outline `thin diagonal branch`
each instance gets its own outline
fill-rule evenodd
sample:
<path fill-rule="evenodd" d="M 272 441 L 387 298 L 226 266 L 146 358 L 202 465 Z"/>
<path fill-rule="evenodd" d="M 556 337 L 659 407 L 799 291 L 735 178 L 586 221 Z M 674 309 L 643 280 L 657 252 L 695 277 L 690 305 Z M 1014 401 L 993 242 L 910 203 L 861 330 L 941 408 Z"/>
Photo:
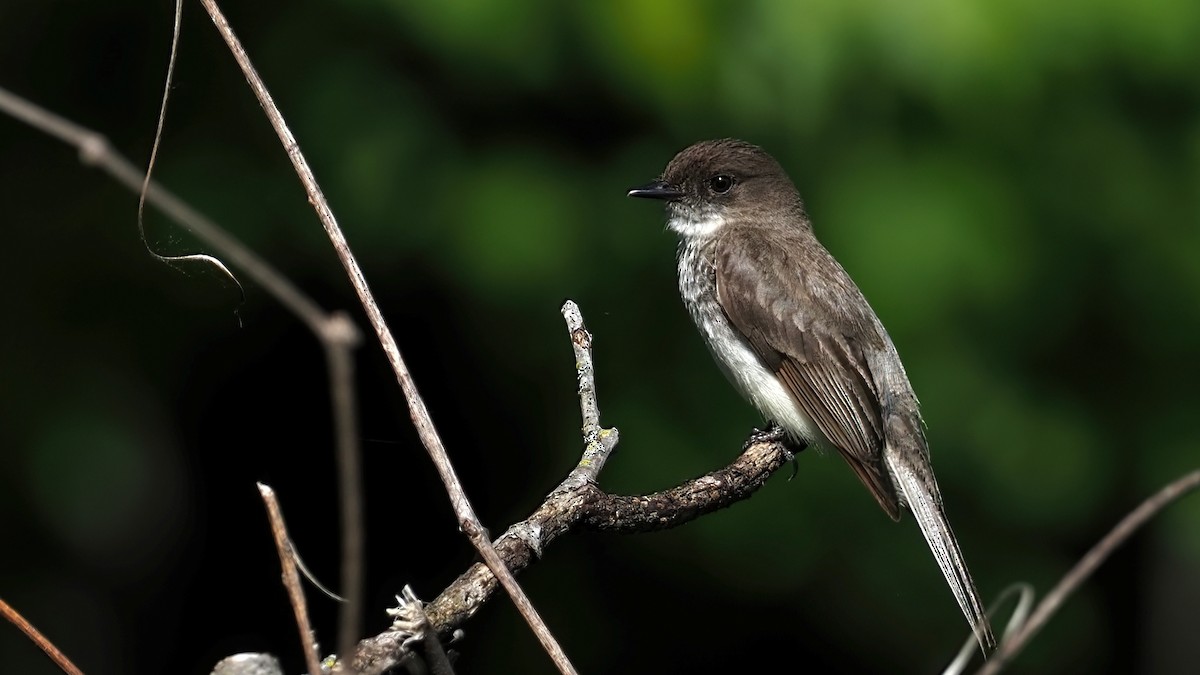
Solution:
<path fill-rule="evenodd" d="M 333 246 L 355 289 L 400 384 L 409 407 L 410 415 L 424 446 L 430 455 L 448 492 L 460 527 L 501 582 L 545 649 L 562 673 L 572 673 L 576 671 L 525 594 L 493 548 L 461 485 L 434 424 L 359 266 L 298 144 L 232 28 L 214 0 L 201 1 L 232 53 L 285 149 Z"/>
<path fill-rule="evenodd" d="M 160 210 L 172 220 L 217 250 L 220 256 L 239 268 L 319 336 L 327 319 L 327 313 L 282 274 L 232 235 L 156 182 L 149 181 L 146 188 L 146 201 Z M 140 192 L 146 177 L 144 172 L 114 150 L 103 135 L 74 123 L 0 87 L 0 110 L 76 148 L 82 163 L 100 168 L 135 194 Z"/>
<path fill-rule="evenodd" d="M 83 675 L 70 659 L 18 612 L 0 598 L 0 613 L 12 623 L 36 645 L 67 675 Z"/>
<path fill-rule="evenodd" d="M 275 493 L 270 487 L 262 483 L 257 484 L 267 510 L 271 529 L 281 564 L 283 581 L 293 608 L 299 630 L 308 673 L 316 674 L 322 672 L 314 635 L 308 615 L 306 603 L 300 582 L 300 576 L 296 566 L 293 549 Z"/>
<path fill-rule="evenodd" d="M 990 659 L 977 671 L 977 675 L 994 675 L 1008 665 L 1067 599 L 1114 551 L 1147 522 L 1168 505 L 1200 487 L 1200 468 L 1182 476 L 1159 490 L 1126 516 L 1078 562 L 1042 600 L 1026 622 L 1013 634 L 1002 642 Z"/>

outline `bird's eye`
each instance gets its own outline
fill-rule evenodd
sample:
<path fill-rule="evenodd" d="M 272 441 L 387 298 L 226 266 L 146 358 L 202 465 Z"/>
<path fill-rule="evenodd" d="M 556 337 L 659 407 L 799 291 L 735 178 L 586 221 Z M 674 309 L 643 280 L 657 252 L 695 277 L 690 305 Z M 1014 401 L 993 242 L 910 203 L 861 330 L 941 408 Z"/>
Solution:
<path fill-rule="evenodd" d="M 732 176 L 726 175 L 716 175 L 709 180 L 709 187 L 715 194 L 723 194 L 728 192 L 733 186 L 735 182 Z"/>

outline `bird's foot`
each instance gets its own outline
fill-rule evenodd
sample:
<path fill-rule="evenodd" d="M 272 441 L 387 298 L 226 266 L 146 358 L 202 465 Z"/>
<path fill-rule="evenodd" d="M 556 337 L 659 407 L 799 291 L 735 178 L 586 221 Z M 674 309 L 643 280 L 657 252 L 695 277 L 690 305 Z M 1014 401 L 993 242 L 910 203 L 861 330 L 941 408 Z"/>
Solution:
<path fill-rule="evenodd" d="M 797 475 L 798 467 L 796 456 L 799 452 L 803 451 L 806 446 L 802 445 L 798 446 L 781 426 L 771 421 L 765 429 L 754 429 L 743 446 L 743 450 L 747 449 L 752 445 L 760 443 L 776 443 L 780 444 L 788 462 L 792 464 L 792 472 L 789 481 Z"/>
<path fill-rule="evenodd" d="M 760 443 L 776 443 L 786 441 L 787 435 L 783 428 L 774 422 L 770 422 L 768 426 L 764 429 L 755 428 L 747 439 L 742 448 L 747 449 L 752 445 Z"/>

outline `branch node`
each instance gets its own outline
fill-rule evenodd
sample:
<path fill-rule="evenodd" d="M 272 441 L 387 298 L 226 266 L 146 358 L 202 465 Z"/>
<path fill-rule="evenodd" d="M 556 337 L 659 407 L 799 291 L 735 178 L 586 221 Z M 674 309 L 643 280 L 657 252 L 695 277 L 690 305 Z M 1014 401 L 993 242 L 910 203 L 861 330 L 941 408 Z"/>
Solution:
<path fill-rule="evenodd" d="M 89 132 L 79 138 L 79 154 L 80 162 L 87 166 L 94 166 L 99 164 L 105 158 L 109 151 L 108 143 L 105 137 L 100 134 L 92 132 Z"/>
<path fill-rule="evenodd" d="M 321 335 L 328 344 L 344 345 L 350 348 L 358 347 L 362 340 L 362 334 L 354 323 L 346 313 L 341 311 L 333 311 L 321 325 Z"/>
<path fill-rule="evenodd" d="M 464 518 L 459 521 L 459 528 L 467 537 L 473 541 L 480 540 L 485 540 L 490 541 L 490 537 L 488 531 L 482 524 L 470 519 Z"/>

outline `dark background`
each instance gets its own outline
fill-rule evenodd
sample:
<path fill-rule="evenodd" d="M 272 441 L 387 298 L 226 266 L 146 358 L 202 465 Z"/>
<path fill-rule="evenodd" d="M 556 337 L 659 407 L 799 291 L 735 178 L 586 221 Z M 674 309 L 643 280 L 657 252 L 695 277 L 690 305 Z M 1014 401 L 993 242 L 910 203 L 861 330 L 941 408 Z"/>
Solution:
<path fill-rule="evenodd" d="M 1140 499 L 1199 462 L 1196 341 L 1200 318 L 1200 10 L 1198 2 L 908 3 L 479 2 L 231 2 L 226 9 L 306 152 L 397 337 L 483 522 L 496 533 L 528 513 L 573 465 L 581 449 L 572 355 L 558 308 L 566 297 L 578 301 L 593 334 L 603 420 L 623 434 L 601 485 L 626 494 L 658 490 L 725 464 L 758 420 L 715 369 L 676 296 L 672 237 L 657 206 L 625 199 L 624 190 L 654 177 L 677 150 L 703 137 L 742 136 L 775 153 L 801 188 L 821 238 L 854 276 L 893 335 L 924 407 L 933 457 L 953 523 L 985 597 L 1021 580 L 1043 592 Z M 210 268 L 156 262 L 137 235 L 135 196 L 77 161 L 73 151 L 9 118 L 0 118 L 0 592 L 89 673 L 206 673 L 219 658 L 241 650 L 274 651 L 292 673 L 304 669 L 255 480 L 277 489 L 299 550 L 319 577 L 336 586 L 338 527 L 325 366 L 314 338 L 260 289 L 248 284 L 245 298 Z M 937 672 L 968 631 L 912 520 L 892 525 L 839 460 L 805 454 L 792 482 L 784 471 L 751 500 L 673 531 L 633 537 L 583 534 L 556 542 L 520 580 L 582 672 L 748 672 L 779 660 L 807 672 Z M 270 259 L 327 308 L 362 313 L 279 145 L 201 7 L 190 1 L 156 178 Z M 167 61 L 172 3 L 7 1 L 0 5 L 0 84 L 105 135 L 137 164 L 147 159 Z M 1058 614 L 1013 672 L 1190 673 L 1200 655 L 1200 499 L 1175 505 L 1119 552 Z M 405 583 L 429 600 L 473 561 L 379 348 L 370 342 L 357 353 L 367 499 L 369 633 L 386 627 L 384 609 Z M 552 673 L 551 665 L 504 597 L 496 599 L 466 626 L 459 672 Z M 21 635 L 0 628 L 0 671 L 57 673 Z M 209 250 L 151 210 L 147 237 L 156 252 Z M 336 606 L 310 593 L 316 629 L 326 651 L 334 646 Z"/>

